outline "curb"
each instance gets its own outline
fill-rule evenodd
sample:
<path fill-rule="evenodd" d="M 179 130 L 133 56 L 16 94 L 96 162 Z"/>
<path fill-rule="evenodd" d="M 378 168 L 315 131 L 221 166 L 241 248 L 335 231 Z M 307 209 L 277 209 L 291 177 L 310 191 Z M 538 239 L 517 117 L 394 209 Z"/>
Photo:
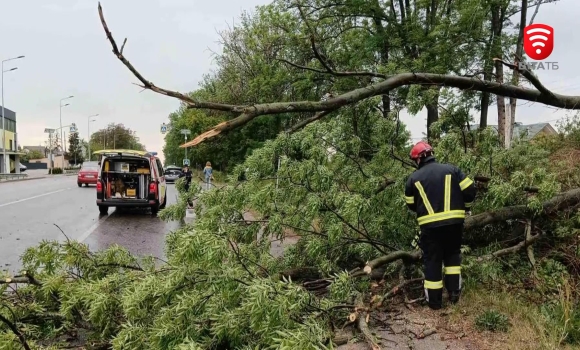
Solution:
<path fill-rule="evenodd" d="M 49 176 L 42 176 L 44 177 L 39 177 L 29 178 L 13 180 L 0 180 L 0 184 L 5 183 L 15 182 L 28 181 L 34 180 L 47 178 Z"/>
<path fill-rule="evenodd" d="M 0 180 L 0 184 L 5 183 L 15 182 L 28 181 L 42 179 L 54 177 L 63 176 L 74 176 L 79 175 L 75 173 L 73 174 L 62 174 L 48 175 L 37 177 L 20 179 L 12 180 Z"/>

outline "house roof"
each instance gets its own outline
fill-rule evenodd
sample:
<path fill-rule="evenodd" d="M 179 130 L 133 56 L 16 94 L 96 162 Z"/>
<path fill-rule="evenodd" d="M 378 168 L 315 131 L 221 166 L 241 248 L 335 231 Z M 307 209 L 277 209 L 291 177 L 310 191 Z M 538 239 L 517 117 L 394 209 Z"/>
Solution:
<path fill-rule="evenodd" d="M 22 149 L 26 149 L 30 151 L 38 151 L 42 153 L 44 153 L 46 149 L 46 147 L 44 146 L 23 146 Z"/>
<path fill-rule="evenodd" d="M 523 133 L 527 131 L 527 135 L 526 135 L 528 139 L 534 138 L 541 130 L 548 126 L 553 129 L 550 123 L 545 123 L 527 124 L 527 125 L 516 123 L 514 126 L 513 133 L 514 137 L 517 137 Z M 470 130 L 476 130 L 479 128 L 479 124 L 470 125 Z M 488 125 L 488 127 L 492 127 L 497 133 L 498 125 Z"/>

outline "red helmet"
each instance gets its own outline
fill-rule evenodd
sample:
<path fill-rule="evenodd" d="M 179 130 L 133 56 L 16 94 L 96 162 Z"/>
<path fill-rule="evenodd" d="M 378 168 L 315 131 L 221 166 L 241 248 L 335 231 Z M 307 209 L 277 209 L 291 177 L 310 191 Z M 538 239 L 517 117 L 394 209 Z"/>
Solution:
<path fill-rule="evenodd" d="M 410 159 L 415 160 L 424 157 L 427 153 L 432 152 L 433 152 L 433 148 L 427 142 L 421 141 L 417 143 L 416 143 L 411 150 L 410 155 Z"/>

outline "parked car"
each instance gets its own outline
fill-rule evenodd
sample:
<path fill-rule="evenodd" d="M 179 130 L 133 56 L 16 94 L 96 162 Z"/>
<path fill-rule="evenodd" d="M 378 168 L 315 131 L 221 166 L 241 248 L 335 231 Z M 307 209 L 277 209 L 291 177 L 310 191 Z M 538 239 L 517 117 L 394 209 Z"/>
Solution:
<path fill-rule="evenodd" d="M 164 171 L 161 162 L 156 156 L 157 152 L 150 152 L 130 150 L 102 150 L 92 153 L 99 155 L 99 171 L 97 181 L 97 196 L 96 203 L 102 215 L 108 214 L 108 207 L 149 207 L 154 215 L 167 204 L 167 189 Z"/>
<path fill-rule="evenodd" d="M 99 171 L 99 167 L 98 162 L 84 162 L 81 167 L 77 176 L 77 184 L 79 188 L 84 184 L 87 188 L 91 184 L 97 184 L 97 180 Z"/>
<path fill-rule="evenodd" d="M 24 165 L 20 163 L 19 164 L 20 172 L 25 172 L 27 169 L 28 168 Z"/>
<path fill-rule="evenodd" d="M 178 167 L 174 166 L 170 166 L 166 168 L 165 173 L 165 179 L 167 183 L 174 183 L 179 177 L 182 173 L 182 170 Z"/>

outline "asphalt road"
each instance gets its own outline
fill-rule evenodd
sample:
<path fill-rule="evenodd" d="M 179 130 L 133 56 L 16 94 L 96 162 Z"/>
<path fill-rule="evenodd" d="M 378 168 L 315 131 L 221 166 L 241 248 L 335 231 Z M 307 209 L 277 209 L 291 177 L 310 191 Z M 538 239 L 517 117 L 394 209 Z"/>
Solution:
<path fill-rule="evenodd" d="M 100 216 L 95 201 L 95 186 L 79 188 L 76 183 L 76 176 L 57 176 L 40 179 L 0 183 L 0 270 L 8 270 L 12 275 L 21 269 L 20 257 L 26 248 L 34 246 L 44 240 L 67 240 L 56 225 L 71 239 L 87 243 L 92 250 L 105 249 L 113 244 L 122 245 L 134 254 L 141 256 L 152 255 L 162 258 L 165 235 L 181 226 L 178 222 L 167 223 L 154 216 L 146 209 L 129 209 L 117 210 L 110 208 L 109 215 Z M 168 205 L 176 202 L 176 191 L 173 185 L 168 184 Z"/>

